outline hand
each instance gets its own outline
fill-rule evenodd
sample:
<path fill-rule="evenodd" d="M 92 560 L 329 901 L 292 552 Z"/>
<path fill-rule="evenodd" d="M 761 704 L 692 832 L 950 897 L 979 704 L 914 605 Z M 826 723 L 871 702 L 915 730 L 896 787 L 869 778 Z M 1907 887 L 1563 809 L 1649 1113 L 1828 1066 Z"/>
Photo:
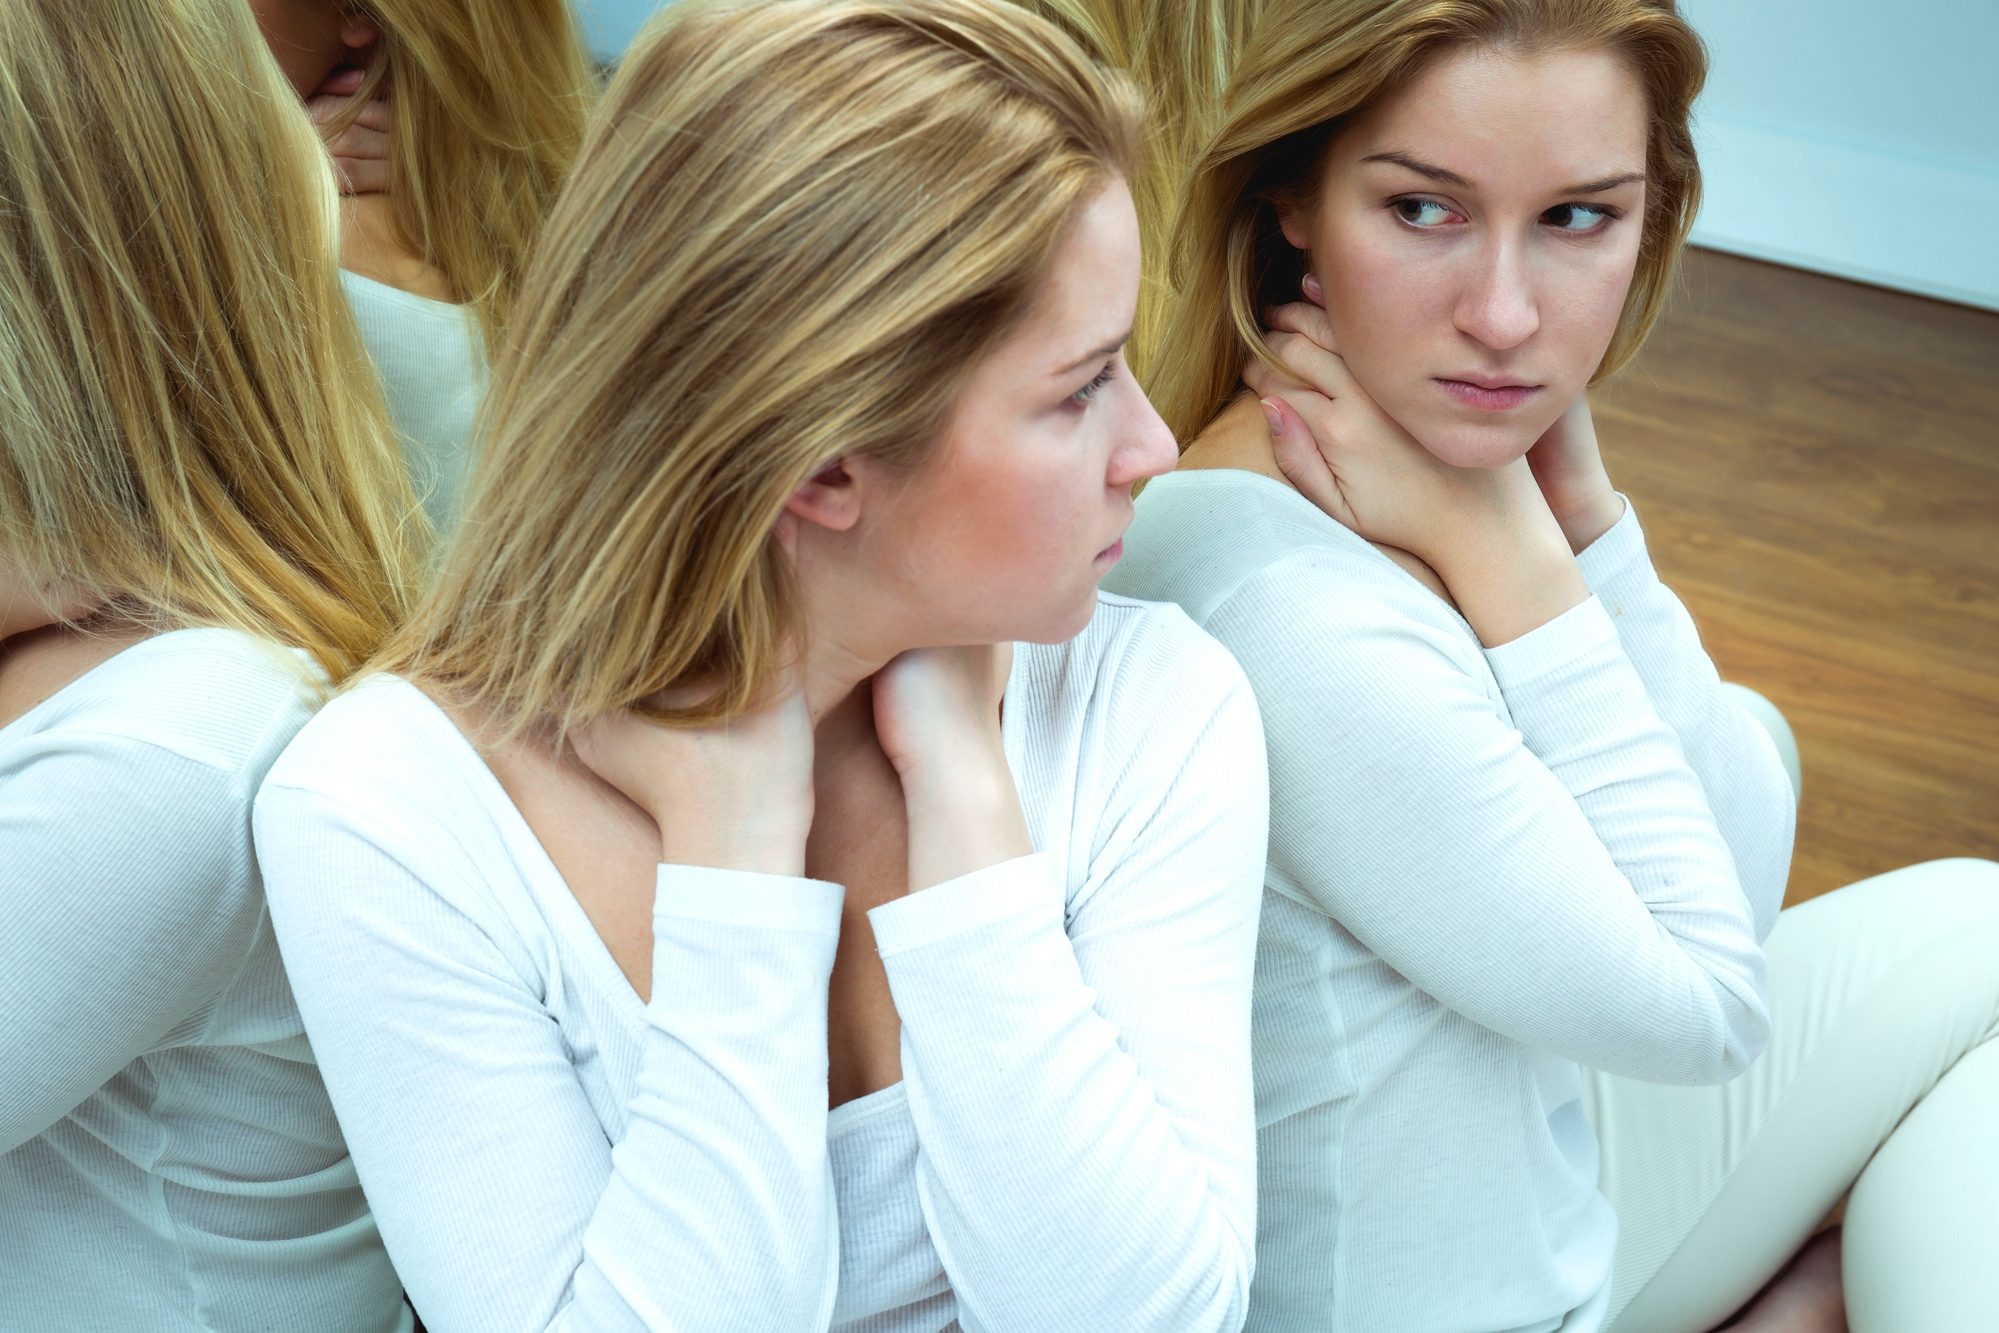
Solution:
<path fill-rule="evenodd" d="M 1243 377 L 1262 397 L 1278 467 L 1299 491 L 1330 516 L 1365 538 L 1411 552 L 1435 570 L 1480 638 L 1489 647 L 1517 638 L 1585 600 L 1588 592 L 1565 541 L 1524 460 L 1500 469 L 1457 468 L 1440 461 L 1375 404 L 1332 348 L 1333 336 L 1323 311 L 1312 305 L 1290 305 L 1273 312 L 1268 346 L 1287 374 L 1253 361 Z"/>
<path fill-rule="evenodd" d="M 1625 502 L 1611 484 L 1601 457 L 1586 394 L 1579 395 L 1525 456 L 1547 504 L 1561 526 L 1573 552 L 1580 554 L 1622 518 Z"/>
<path fill-rule="evenodd" d="M 1011 644 L 913 650 L 895 658 L 874 677 L 874 713 L 877 738 L 901 779 L 908 814 L 911 893 L 1032 852 L 1031 842 L 1001 738 L 1000 708 L 1012 659 Z"/>
<path fill-rule="evenodd" d="M 706 727 L 665 727 L 624 712 L 602 717 L 571 733 L 570 741 L 583 764 L 648 813 L 660 830 L 663 863 L 706 866 L 792 876 L 803 875 L 806 841 L 813 817 L 813 724 L 794 671 L 773 688 L 771 700 L 756 712 Z"/>
<path fill-rule="evenodd" d="M 379 99 L 368 102 L 346 127 L 326 141 L 335 163 L 342 195 L 385 193 L 389 190 L 389 132 L 392 126 L 390 107 L 386 101 Z M 349 108 L 353 94 L 363 86 L 367 71 L 354 65 L 340 66 L 306 101 L 307 112 L 316 125 L 323 129 L 343 116 Z"/>

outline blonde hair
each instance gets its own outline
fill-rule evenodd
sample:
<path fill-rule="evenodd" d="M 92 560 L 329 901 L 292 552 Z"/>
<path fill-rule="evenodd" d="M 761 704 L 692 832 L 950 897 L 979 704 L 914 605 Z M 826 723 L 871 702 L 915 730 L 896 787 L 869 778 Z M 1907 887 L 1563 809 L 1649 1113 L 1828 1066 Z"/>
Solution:
<path fill-rule="evenodd" d="M 1311 206 L 1328 148 L 1343 125 L 1450 51 L 1476 46 L 1528 52 L 1601 48 L 1624 56 L 1648 94 L 1647 204 L 1639 260 L 1620 320 L 1592 382 L 1611 376 L 1634 356 L 1664 309 L 1700 199 L 1700 174 L 1690 127 L 1691 108 L 1706 76 L 1705 48 L 1670 0 L 1267 0 L 1228 76 L 1225 110 L 1203 152 L 1187 163 L 1184 197 L 1172 234 L 1168 304 L 1157 349 L 1140 372 L 1161 414 L 1184 444 L 1206 426 L 1236 392 L 1246 358 L 1267 356 L 1260 334 L 1260 313 L 1271 304 L 1296 299 L 1305 258 L 1283 239 L 1276 215 L 1277 201 Z"/>
<path fill-rule="evenodd" d="M 620 708 L 680 724 L 727 718 L 751 705 L 800 631 L 785 559 L 770 534 L 789 495 L 820 466 L 850 451 L 914 466 L 941 430 L 965 373 L 1029 309 L 1071 214 L 1097 184 L 1136 169 L 1141 108 L 1129 83 L 1104 73 L 1051 24 L 996 0 L 682 0 L 655 19 L 626 57 L 528 273 L 514 338 L 496 371 L 488 428 L 469 502 L 436 589 L 378 664 L 492 711 L 508 735 L 549 720 L 565 727 Z M 669 709 L 644 702 L 659 691 L 697 681 L 717 687 L 701 704 Z"/>
<path fill-rule="evenodd" d="M 1141 168 L 1131 187 L 1141 229 L 1143 292 L 1126 355 L 1129 364 L 1141 372 L 1156 345 L 1170 292 L 1169 245 L 1182 199 L 1185 172 L 1218 129 L 1233 60 L 1246 41 L 1261 0 L 1018 0 L 1023 6 L 1059 24 L 1099 62 L 1129 74 L 1146 94 L 1149 114 Z"/>
<path fill-rule="evenodd" d="M 78 585 L 160 625 L 218 624 L 309 651 L 336 681 L 364 661 L 407 607 L 420 559 L 421 522 L 336 275 L 332 167 L 240 0 L 10 0 L 0 8 L 0 548 L 34 580 Z"/>
<path fill-rule="evenodd" d="M 388 195 L 405 244 L 448 279 L 460 300 L 472 305 L 493 355 L 512 316 L 528 255 L 582 141 L 598 86 L 568 0 L 366 0 L 365 9 L 381 27 L 380 50 L 347 113 L 328 126 L 336 134 L 372 97 L 387 96 L 393 106 Z"/>

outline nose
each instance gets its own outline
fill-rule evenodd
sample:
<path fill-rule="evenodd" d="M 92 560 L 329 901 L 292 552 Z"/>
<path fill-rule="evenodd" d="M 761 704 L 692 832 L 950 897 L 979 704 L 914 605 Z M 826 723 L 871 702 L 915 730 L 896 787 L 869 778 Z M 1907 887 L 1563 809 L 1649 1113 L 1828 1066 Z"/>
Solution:
<path fill-rule="evenodd" d="M 1111 455 L 1106 483 L 1113 487 L 1129 486 L 1137 481 L 1172 471 L 1177 463 L 1178 447 L 1173 434 L 1142 391 L 1134 391 L 1133 396 L 1136 400 L 1127 428 Z"/>
<path fill-rule="evenodd" d="M 1495 234 L 1480 247 L 1471 279 L 1461 295 L 1455 313 L 1456 328 L 1493 350 L 1508 350 L 1519 346 L 1532 337 L 1539 327 L 1538 300 L 1526 248 Z"/>

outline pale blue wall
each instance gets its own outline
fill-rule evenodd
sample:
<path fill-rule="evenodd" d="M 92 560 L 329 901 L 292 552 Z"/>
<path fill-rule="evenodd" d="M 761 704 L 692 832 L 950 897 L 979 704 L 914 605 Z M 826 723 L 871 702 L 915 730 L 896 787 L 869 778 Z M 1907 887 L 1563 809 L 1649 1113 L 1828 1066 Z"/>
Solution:
<path fill-rule="evenodd" d="M 666 0 L 575 0 L 586 38 L 599 60 L 611 60 L 621 53 L 645 20 L 663 4 Z"/>
<path fill-rule="evenodd" d="M 1714 69 L 1699 111 L 1708 197 L 1694 239 L 1719 248 L 1999 309 L 1999 0 L 1682 0 L 1684 11 L 1710 44 Z"/>

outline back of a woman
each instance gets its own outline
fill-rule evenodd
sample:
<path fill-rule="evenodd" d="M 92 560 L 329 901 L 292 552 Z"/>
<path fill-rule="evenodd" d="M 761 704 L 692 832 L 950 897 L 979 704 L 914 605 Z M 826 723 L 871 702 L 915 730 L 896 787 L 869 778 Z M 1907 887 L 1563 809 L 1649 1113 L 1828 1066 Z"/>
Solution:
<path fill-rule="evenodd" d="M 505 336 L 529 253 L 580 144 L 598 81 L 566 0 L 381 0 L 358 12 L 337 0 L 251 0 L 267 40 L 296 90 L 326 127 L 343 170 L 341 275 L 428 515 L 441 531 L 455 513 L 474 421 L 485 391 L 488 364 Z"/>
<path fill-rule="evenodd" d="M 0 951 L 0 1327 L 138 1330 L 396 1330 L 408 1321 L 291 999 L 264 903 L 250 838 L 250 803 L 265 772 L 326 691 L 374 650 L 410 596 L 421 529 L 335 276 L 331 166 L 235 0 L 17 0 L 0 9 L 0 858 L 8 908 Z"/>

